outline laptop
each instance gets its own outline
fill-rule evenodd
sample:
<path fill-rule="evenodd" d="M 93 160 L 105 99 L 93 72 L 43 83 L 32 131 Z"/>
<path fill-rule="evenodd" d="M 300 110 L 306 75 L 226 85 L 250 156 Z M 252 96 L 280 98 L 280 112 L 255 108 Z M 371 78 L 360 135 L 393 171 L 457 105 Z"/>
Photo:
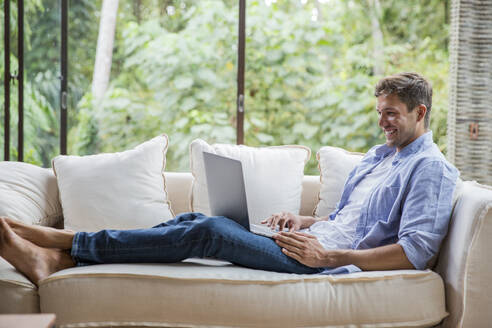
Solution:
<path fill-rule="evenodd" d="M 260 235 L 271 237 L 279 231 L 266 226 L 258 224 L 254 224 L 250 222 L 248 212 L 247 199 L 242 164 L 240 161 L 208 152 L 203 152 L 204 163 L 208 188 L 209 203 L 212 216 L 224 216 L 237 222 L 251 232 Z M 288 229 L 283 230 L 288 232 Z"/>

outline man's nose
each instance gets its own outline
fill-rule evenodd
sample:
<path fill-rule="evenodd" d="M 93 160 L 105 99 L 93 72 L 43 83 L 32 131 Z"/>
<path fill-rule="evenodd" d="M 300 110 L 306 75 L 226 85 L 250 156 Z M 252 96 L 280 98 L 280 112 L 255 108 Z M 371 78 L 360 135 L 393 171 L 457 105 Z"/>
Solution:
<path fill-rule="evenodd" d="M 387 122 L 386 118 L 384 114 L 381 114 L 378 119 L 378 123 L 380 127 L 383 127 Z"/>

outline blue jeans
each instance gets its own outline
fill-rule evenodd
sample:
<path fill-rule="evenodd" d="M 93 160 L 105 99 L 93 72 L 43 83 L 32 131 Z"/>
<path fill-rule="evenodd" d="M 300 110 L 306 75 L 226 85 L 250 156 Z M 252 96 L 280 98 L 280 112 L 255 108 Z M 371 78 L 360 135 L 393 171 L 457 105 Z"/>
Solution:
<path fill-rule="evenodd" d="M 317 273 L 321 272 L 322 268 L 310 268 L 287 256 L 281 252 L 281 248 L 270 238 L 254 234 L 250 232 L 236 222 L 225 217 L 209 217 L 199 213 L 186 213 L 149 229 L 127 230 L 103 230 L 95 233 L 79 232 L 74 236 L 71 254 L 78 266 L 85 265 L 107 263 L 172 263 L 179 262 L 187 258 L 196 257 L 200 258 L 209 257 L 228 261 L 238 265 L 261 270 L 302 274 Z"/>

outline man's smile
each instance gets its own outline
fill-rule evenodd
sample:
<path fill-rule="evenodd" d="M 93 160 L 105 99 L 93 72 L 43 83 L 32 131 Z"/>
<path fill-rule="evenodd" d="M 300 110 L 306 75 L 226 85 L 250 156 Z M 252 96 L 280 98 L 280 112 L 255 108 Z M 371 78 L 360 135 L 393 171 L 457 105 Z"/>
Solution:
<path fill-rule="evenodd" d="M 385 128 L 387 129 L 383 129 L 383 131 L 386 137 L 389 138 L 393 137 L 396 133 L 397 129 L 393 128 Z"/>

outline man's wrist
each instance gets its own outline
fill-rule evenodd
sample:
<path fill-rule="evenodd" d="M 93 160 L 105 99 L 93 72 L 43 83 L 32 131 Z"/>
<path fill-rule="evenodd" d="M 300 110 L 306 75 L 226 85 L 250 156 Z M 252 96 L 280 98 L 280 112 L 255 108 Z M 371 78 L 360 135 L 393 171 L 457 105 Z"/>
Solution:
<path fill-rule="evenodd" d="M 309 227 L 315 223 L 322 221 L 325 221 L 329 218 L 327 217 L 321 217 L 307 216 L 304 218 L 308 219 L 308 223 L 305 228 Z"/>
<path fill-rule="evenodd" d="M 350 264 L 354 264 L 355 258 L 355 251 L 351 249 L 342 249 L 340 254 L 339 255 L 339 261 L 340 265 L 339 266 L 349 265 Z"/>
<path fill-rule="evenodd" d="M 301 220 L 301 227 L 299 228 L 303 229 L 308 228 L 312 225 L 317 222 L 317 218 L 310 216 L 299 216 Z"/>
<path fill-rule="evenodd" d="M 352 260 L 353 250 L 349 249 L 335 249 L 333 250 L 326 250 L 325 253 L 325 263 L 324 267 L 338 267 L 350 264 L 352 264 Z"/>

